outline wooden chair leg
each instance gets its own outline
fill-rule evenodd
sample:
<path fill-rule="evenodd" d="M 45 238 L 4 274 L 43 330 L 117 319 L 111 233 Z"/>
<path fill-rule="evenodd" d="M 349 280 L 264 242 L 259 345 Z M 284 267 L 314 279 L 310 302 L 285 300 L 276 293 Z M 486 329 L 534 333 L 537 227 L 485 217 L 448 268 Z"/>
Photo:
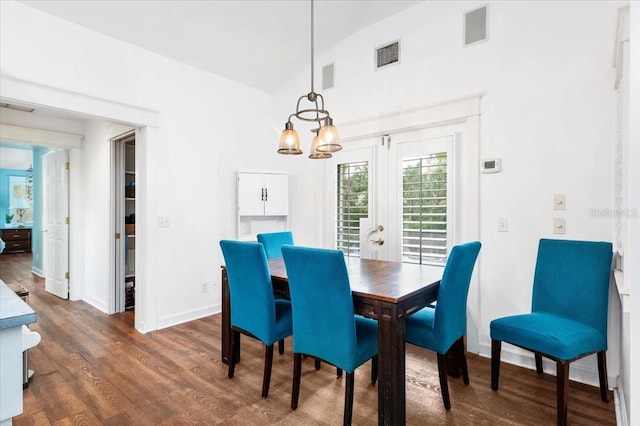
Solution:
<path fill-rule="evenodd" d="M 318 358 L 314 359 L 314 365 L 316 370 L 320 370 L 321 368 L 321 362 Z"/>
<path fill-rule="evenodd" d="M 236 364 L 240 362 L 240 343 L 241 335 L 238 331 L 231 337 L 234 339 L 235 349 L 235 362 Z"/>
<path fill-rule="evenodd" d="M 447 369 L 447 358 L 445 354 L 439 354 L 438 352 L 437 356 L 439 375 L 441 391 L 444 405 L 446 410 L 450 410 L 451 406 L 448 388 Z"/>
<path fill-rule="evenodd" d="M 543 374 L 543 369 L 542 358 L 541 354 L 537 353 L 534 353 L 535 360 L 536 370 L 538 374 Z"/>
<path fill-rule="evenodd" d="M 379 356 L 375 355 L 372 357 L 371 374 L 371 383 L 374 384 L 377 382 L 378 374 L 378 357 Z"/>
<path fill-rule="evenodd" d="M 342 376 L 343 374 L 343 370 L 341 368 L 337 367 L 336 366 L 336 370 L 337 378 L 343 377 Z"/>
<path fill-rule="evenodd" d="M 278 342 L 278 351 L 280 355 L 283 355 L 284 353 L 284 339 L 283 339 Z"/>
<path fill-rule="evenodd" d="M 301 373 L 302 355 L 298 353 L 294 353 L 294 363 L 293 380 L 292 393 L 291 406 L 292 410 L 296 410 L 298 402 L 300 387 Z"/>
<path fill-rule="evenodd" d="M 462 337 L 454 344 L 458 346 L 457 347 L 456 351 L 462 373 L 463 379 L 463 383 L 468 386 L 469 382 L 469 379 L 467 363 L 464 342 L 464 338 Z"/>
<path fill-rule="evenodd" d="M 262 394 L 262 398 L 267 398 L 270 384 L 270 380 L 272 367 L 273 355 L 273 344 L 271 345 L 265 345 L 265 362 L 263 380 Z"/>
<path fill-rule="evenodd" d="M 447 372 L 451 377 L 460 378 L 461 370 L 460 362 L 458 354 L 457 340 L 451 346 L 445 355 L 447 359 Z"/>
<path fill-rule="evenodd" d="M 345 403 L 344 406 L 344 418 L 343 422 L 344 426 L 350 426 L 352 422 L 352 414 L 354 394 L 354 382 L 355 372 L 348 373 L 347 371 L 346 376 Z"/>
<path fill-rule="evenodd" d="M 608 381 L 607 375 L 606 360 L 606 351 L 601 351 L 597 353 L 598 365 L 599 377 L 601 396 L 602 401 L 609 402 Z"/>
<path fill-rule="evenodd" d="M 557 381 L 557 422 L 558 426 L 567 426 L 568 397 L 569 364 L 569 362 L 556 361 Z"/>
<path fill-rule="evenodd" d="M 236 359 L 236 355 L 237 349 L 239 345 L 239 339 L 236 339 L 236 335 L 240 333 L 232 330 L 230 338 L 230 357 L 228 367 L 228 378 L 233 378 L 235 369 Z"/>
<path fill-rule="evenodd" d="M 501 341 L 492 339 L 491 365 L 491 386 L 492 390 L 497 391 L 498 389 L 499 378 L 500 362 L 501 345 Z"/>

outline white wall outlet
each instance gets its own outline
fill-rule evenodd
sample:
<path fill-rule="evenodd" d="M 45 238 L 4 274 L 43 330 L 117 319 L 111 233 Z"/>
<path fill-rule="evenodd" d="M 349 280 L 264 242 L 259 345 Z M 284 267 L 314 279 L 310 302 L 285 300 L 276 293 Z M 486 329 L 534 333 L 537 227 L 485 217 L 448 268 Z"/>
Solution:
<path fill-rule="evenodd" d="M 564 218 L 556 218 L 554 219 L 553 228 L 553 233 L 556 234 L 565 234 L 566 232 L 566 223 Z"/>
<path fill-rule="evenodd" d="M 498 232 L 508 232 L 508 219 L 506 218 L 499 218 L 498 221 Z"/>
<path fill-rule="evenodd" d="M 565 194 L 554 194 L 553 199 L 553 209 L 556 210 L 566 210 L 566 201 Z"/>
<path fill-rule="evenodd" d="M 170 218 L 167 216 L 158 216 L 158 227 L 161 228 L 166 228 L 170 227 Z"/>

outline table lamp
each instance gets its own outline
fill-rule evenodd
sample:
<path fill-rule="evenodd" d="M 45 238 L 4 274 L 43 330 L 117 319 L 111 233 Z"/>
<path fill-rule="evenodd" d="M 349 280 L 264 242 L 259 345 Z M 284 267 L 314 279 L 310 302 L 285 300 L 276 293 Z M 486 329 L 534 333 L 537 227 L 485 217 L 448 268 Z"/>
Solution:
<path fill-rule="evenodd" d="M 25 199 L 21 197 L 13 199 L 10 208 L 13 209 L 18 216 L 18 223 L 24 223 L 23 216 L 25 213 L 26 209 L 31 209 L 31 204 Z"/>

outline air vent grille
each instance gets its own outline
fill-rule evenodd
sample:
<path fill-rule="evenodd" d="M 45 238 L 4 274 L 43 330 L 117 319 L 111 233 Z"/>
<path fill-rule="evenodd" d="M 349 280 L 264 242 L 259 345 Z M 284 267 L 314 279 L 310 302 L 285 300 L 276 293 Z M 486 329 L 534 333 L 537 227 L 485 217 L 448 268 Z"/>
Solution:
<path fill-rule="evenodd" d="M 469 12 L 465 13 L 464 40 L 465 46 L 484 41 L 488 39 L 487 28 L 487 6 L 482 7 Z"/>
<path fill-rule="evenodd" d="M 330 64 L 325 66 L 322 68 L 322 86 L 323 90 L 325 90 L 333 87 L 334 85 L 334 64 Z"/>
<path fill-rule="evenodd" d="M 376 49 L 376 68 L 378 69 L 390 65 L 394 64 L 399 62 L 400 48 L 399 40 L 397 41 L 381 47 Z"/>

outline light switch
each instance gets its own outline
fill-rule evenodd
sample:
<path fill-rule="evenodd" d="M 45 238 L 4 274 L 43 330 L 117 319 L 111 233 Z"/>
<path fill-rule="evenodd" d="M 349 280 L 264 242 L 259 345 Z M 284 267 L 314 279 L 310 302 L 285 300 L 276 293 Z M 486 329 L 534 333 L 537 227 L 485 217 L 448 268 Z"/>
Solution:
<path fill-rule="evenodd" d="M 566 203 L 565 194 L 554 194 L 553 203 L 553 209 L 556 210 L 565 210 L 566 208 Z"/>
<path fill-rule="evenodd" d="M 564 218 L 556 218 L 554 219 L 553 228 L 553 233 L 556 234 L 565 234 L 566 230 L 566 223 Z"/>

